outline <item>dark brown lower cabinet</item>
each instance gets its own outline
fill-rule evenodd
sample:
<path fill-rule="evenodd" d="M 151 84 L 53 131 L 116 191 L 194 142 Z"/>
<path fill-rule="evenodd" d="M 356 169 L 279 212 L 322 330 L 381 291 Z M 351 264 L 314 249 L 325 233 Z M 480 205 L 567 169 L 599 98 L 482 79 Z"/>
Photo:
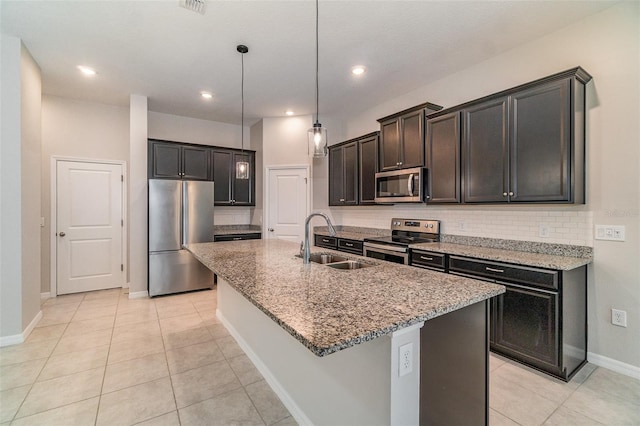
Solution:
<path fill-rule="evenodd" d="M 502 355 L 567 381 L 586 363 L 587 333 L 586 266 L 568 270 L 550 270 L 449 255 L 449 272 L 502 284 L 506 287 L 506 293 L 491 299 L 491 350 Z"/>
<path fill-rule="evenodd" d="M 483 301 L 424 322 L 420 334 L 420 425 L 488 425 L 489 404 L 488 385 L 489 381 L 488 301 Z"/>

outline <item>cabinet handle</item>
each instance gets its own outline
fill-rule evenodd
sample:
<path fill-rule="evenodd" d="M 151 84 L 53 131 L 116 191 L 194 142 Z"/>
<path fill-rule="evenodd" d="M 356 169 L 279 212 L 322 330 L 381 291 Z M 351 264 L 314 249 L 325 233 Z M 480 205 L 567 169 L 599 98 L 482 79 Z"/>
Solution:
<path fill-rule="evenodd" d="M 235 241 L 238 240 L 242 240 L 242 237 L 233 237 L 234 242 Z"/>
<path fill-rule="evenodd" d="M 338 201 L 343 202 L 345 202 L 345 200 L 346 199 L 342 198 Z"/>
<path fill-rule="evenodd" d="M 331 242 L 329 241 L 331 240 L 325 239 L 323 237 L 322 242 L 327 243 Z"/>
<path fill-rule="evenodd" d="M 427 194 L 426 199 L 430 199 L 430 195 L 428 195 Z"/>
<path fill-rule="evenodd" d="M 399 162 L 399 165 L 403 165 L 403 162 Z"/>
<path fill-rule="evenodd" d="M 345 246 L 349 247 L 353 247 L 353 244 L 351 243 L 346 243 L 345 241 Z"/>
<path fill-rule="evenodd" d="M 514 196 L 514 192 L 509 192 L 509 196 Z"/>
<path fill-rule="evenodd" d="M 500 269 L 493 268 L 489 267 L 485 267 L 486 271 L 500 273 L 504 273 L 504 270 Z"/>
<path fill-rule="evenodd" d="M 503 192 L 502 196 L 503 194 L 503 197 L 506 197 L 508 195 L 507 192 Z"/>
<path fill-rule="evenodd" d="M 429 261 L 433 261 L 434 259 L 432 257 L 420 256 L 420 259 Z"/>

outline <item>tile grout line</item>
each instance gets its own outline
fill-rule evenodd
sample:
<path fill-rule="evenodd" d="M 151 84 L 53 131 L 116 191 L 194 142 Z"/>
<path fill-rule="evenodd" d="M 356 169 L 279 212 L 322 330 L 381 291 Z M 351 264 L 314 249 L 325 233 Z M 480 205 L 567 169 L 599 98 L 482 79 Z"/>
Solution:
<path fill-rule="evenodd" d="M 163 348 L 163 352 L 167 369 L 169 379 L 171 387 L 175 408 L 176 414 L 178 418 L 179 425 L 183 425 L 180 417 L 180 413 L 175 392 L 171 370 L 169 366 L 167 354 L 167 350 L 166 346 L 162 327 L 162 323 L 160 321 L 159 315 L 157 311 L 157 307 L 154 303 L 154 305 L 156 312 L 156 316 L 160 330 L 160 335 L 162 342 Z"/>
<path fill-rule="evenodd" d="M 94 426 L 97 426 L 97 423 L 101 405 L 105 379 L 106 377 L 106 371 L 108 366 L 109 358 L 111 351 L 113 336 L 115 328 L 115 324 L 118 308 L 120 304 L 120 300 L 121 294 L 118 294 L 118 302 L 116 305 L 116 312 L 112 326 L 111 331 L 111 336 L 109 340 L 109 347 L 107 352 L 107 356 L 104 368 L 101 386 L 100 387 L 100 391 L 98 397 L 99 398 L 94 421 Z"/>

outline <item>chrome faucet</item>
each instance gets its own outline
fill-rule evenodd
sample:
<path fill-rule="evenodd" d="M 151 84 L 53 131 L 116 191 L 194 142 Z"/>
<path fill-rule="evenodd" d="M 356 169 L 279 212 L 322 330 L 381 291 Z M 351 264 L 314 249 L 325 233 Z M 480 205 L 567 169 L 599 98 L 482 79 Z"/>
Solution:
<path fill-rule="evenodd" d="M 310 254 L 309 231 L 309 223 L 312 217 L 317 216 L 321 216 L 326 220 L 329 230 L 331 236 L 335 236 L 336 232 L 329 218 L 326 214 L 322 213 L 312 213 L 305 219 L 305 235 L 303 253 L 303 264 L 310 264 Z"/>

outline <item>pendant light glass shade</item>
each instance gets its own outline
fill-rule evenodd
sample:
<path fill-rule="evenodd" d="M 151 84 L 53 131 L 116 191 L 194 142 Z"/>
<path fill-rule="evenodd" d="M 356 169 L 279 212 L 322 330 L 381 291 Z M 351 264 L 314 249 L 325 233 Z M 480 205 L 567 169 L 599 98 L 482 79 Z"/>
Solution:
<path fill-rule="evenodd" d="M 241 146 L 243 152 L 244 142 L 244 54 L 248 52 L 248 47 L 244 45 L 238 45 L 236 49 L 241 54 L 242 60 L 241 87 L 241 104 L 242 102 L 241 111 Z M 245 161 L 236 161 L 236 179 L 249 179 L 250 176 L 249 163 Z M 245 156 L 243 155 L 235 156 L 241 160 L 244 160 Z"/>
<path fill-rule="evenodd" d="M 308 153 L 310 157 L 317 158 L 325 157 L 328 153 L 327 138 L 327 129 L 323 127 L 317 120 L 313 127 L 308 130 Z"/>
<path fill-rule="evenodd" d="M 240 161 L 236 162 L 236 179 L 249 179 L 249 163 L 244 161 Z"/>
<path fill-rule="evenodd" d="M 310 157 L 317 158 L 327 157 L 328 149 L 327 129 L 323 127 L 319 122 L 319 71 L 318 73 L 319 66 L 318 41 L 319 37 L 318 24 L 318 0 L 316 0 L 316 70 L 315 74 L 316 80 L 316 119 L 313 127 L 308 130 L 308 153 Z"/>

